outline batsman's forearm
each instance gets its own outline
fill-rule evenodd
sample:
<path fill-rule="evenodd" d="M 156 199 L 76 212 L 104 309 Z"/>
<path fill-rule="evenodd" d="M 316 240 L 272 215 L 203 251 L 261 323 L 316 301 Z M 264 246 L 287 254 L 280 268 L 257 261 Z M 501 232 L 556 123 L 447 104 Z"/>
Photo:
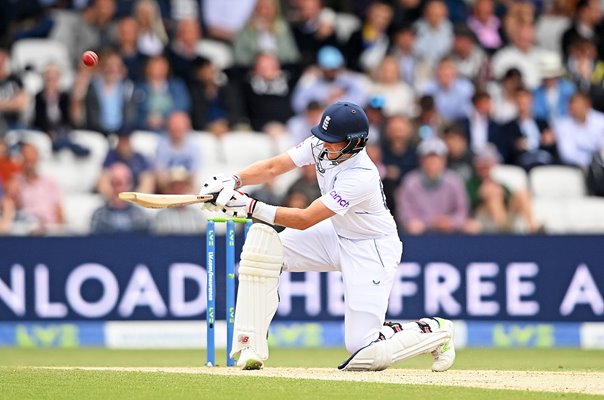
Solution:
<path fill-rule="evenodd" d="M 235 173 L 241 180 L 242 185 L 248 185 L 263 184 L 280 175 L 296 167 L 295 165 L 287 153 L 285 153 L 278 156 L 268 159 L 256 162 L 250 165 L 239 172 Z"/>

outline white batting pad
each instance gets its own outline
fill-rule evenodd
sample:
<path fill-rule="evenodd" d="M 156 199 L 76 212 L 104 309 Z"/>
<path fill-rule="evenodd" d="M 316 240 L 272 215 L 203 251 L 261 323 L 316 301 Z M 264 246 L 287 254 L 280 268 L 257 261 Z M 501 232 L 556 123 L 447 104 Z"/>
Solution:
<path fill-rule="evenodd" d="M 239 280 L 234 327 L 233 343 L 231 357 L 235 357 L 243 348 L 250 347 L 263 360 L 268 359 L 268 345 L 267 336 L 270 323 L 278 307 L 278 289 L 279 277 L 283 262 L 283 248 L 278 234 L 274 229 L 267 225 L 256 223 L 250 228 L 242 251 L 239 269 Z"/>
<path fill-rule="evenodd" d="M 404 360 L 422 354 L 434 351 L 439 346 L 451 338 L 451 332 L 445 330 L 434 332 L 424 333 L 408 330 L 403 330 L 395 334 L 389 339 L 376 341 L 365 347 L 359 350 L 346 361 L 339 366 L 339 369 L 350 371 L 378 371 L 386 369 L 394 362 Z"/>

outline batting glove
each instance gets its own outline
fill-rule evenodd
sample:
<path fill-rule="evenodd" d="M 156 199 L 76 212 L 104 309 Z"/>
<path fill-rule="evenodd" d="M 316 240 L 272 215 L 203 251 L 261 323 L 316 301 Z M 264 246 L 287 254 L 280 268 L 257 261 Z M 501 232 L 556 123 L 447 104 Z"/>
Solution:
<path fill-rule="evenodd" d="M 246 218 L 250 216 L 257 219 L 264 221 L 270 224 L 274 224 L 277 207 L 264 203 L 252 198 L 245 193 L 235 190 L 231 199 L 226 205 L 222 211 L 229 216 Z"/>
<path fill-rule="evenodd" d="M 241 179 L 236 175 L 226 178 L 221 175 L 217 175 L 204 182 L 200 191 L 199 194 L 203 195 L 219 193 L 214 203 L 219 206 L 224 206 L 229 202 L 233 195 L 235 190 L 241 187 Z"/>

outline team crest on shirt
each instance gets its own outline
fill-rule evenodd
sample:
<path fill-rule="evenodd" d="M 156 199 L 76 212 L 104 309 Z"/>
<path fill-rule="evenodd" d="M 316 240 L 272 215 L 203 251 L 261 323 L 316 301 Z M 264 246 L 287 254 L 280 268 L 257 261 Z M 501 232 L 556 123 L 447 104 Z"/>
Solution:
<path fill-rule="evenodd" d="M 339 194 L 334 190 L 333 189 L 330 193 L 331 197 L 342 207 L 348 207 L 349 205 L 349 201 L 346 200 Z"/>

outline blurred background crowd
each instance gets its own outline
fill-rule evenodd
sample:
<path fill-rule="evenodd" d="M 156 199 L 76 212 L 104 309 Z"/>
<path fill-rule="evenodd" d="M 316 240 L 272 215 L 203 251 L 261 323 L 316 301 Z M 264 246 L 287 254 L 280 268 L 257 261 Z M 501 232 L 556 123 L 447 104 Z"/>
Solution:
<path fill-rule="evenodd" d="M 386 200 L 402 232 L 409 234 L 437 233 L 571 233 L 604 232 L 604 32 L 600 0 L 142 0 L 5 0 L 0 3 L 0 234 L 26 235 L 134 232 L 193 233 L 205 230 L 204 215 L 193 207 L 151 213 L 118 200 L 117 192 L 131 190 L 161 193 L 186 193 L 196 191 L 202 179 L 221 171 L 229 174 L 250 161 L 273 155 L 305 139 L 327 105 L 343 99 L 364 106 L 370 121 L 370 141 L 367 151 L 380 170 Z M 311 167 L 252 190 L 252 195 L 274 204 L 303 208 L 320 195 Z M 92 69 L 83 65 L 80 56 L 89 48 L 99 53 L 100 64 Z"/>

